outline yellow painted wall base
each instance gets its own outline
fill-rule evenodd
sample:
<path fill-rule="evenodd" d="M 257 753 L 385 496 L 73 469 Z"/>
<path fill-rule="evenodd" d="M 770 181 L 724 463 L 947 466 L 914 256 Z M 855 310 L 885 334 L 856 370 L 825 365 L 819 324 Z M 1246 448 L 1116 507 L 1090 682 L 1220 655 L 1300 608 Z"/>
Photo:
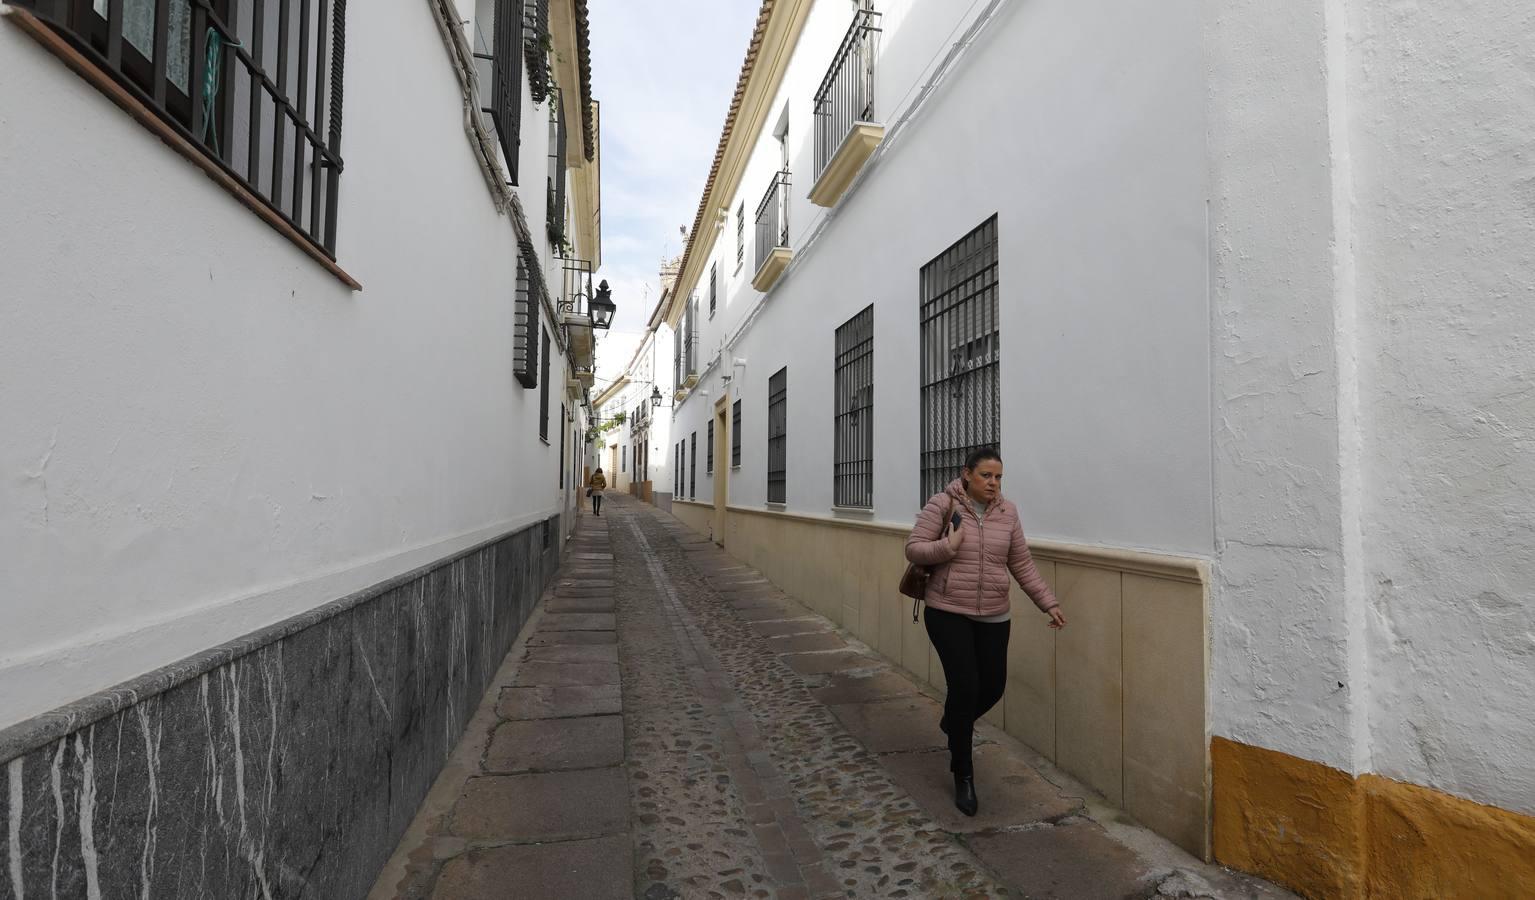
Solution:
<path fill-rule="evenodd" d="M 1210 746 L 1214 773 L 1214 850 L 1218 862 L 1271 879 L 1311 898 L 1369 898 L 1373 900 L 1509 900 L 1535 896 L 1535 818 L 1371 774 L 1357 777 L 1315 762 L 1217 737 Z"/>

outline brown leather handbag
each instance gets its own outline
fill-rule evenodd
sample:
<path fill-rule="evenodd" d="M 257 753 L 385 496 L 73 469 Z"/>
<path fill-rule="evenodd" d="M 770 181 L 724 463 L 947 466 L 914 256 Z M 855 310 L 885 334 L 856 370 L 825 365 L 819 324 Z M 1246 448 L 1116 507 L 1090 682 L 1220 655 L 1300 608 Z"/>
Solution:
<path fill-rule="evenodd" d="M 900 581 L 899 588 L 900 593 L 913 599 L 913 623 L 917 622 L 919 606 L 924 599 L 931 573 L 928 567 L 909 563 Z M 945 516 L 939 539 L 947 537 L 950 532 L 950 525 L 955 509 L 955 501 L 951 496 L 949 509 Z"/>

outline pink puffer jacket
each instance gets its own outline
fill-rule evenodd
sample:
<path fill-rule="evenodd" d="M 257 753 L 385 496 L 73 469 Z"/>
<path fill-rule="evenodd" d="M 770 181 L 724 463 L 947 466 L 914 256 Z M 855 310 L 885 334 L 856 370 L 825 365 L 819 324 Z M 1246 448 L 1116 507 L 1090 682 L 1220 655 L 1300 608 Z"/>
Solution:
<path fill-rule="evenodd" d="M 1028 547 L 1015 505 L 999 495 L 981 521 L 959 479 L 955 479 L 944 492 L 933 496 L 921 512 L 906 545 L 906 556 L 910 562 L 929 567 L 931 573 L 924 601 L 930 607 L 971 616 L 995 616 L 1009 611 L 1009 571 L 1039 609 L 1046 612 L 1060 604 L 1038 571 Z M 942 533 L 952 500 L 954 511 L 960 513 L 964 539 L 956 552 Z"/>

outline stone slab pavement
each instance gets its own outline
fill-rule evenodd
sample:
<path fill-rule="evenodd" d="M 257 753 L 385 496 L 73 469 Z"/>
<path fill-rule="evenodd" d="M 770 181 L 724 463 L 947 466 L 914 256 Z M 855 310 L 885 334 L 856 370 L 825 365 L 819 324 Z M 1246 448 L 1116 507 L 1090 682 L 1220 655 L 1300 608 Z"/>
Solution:
<path fill-rule="evenodd" d="M 368 900 L 469 900 L 473 898 L 897 898 L 1004 897 L 1125 900 L 1163 897 L 1277 900 L 1294 896 L 1267 883 L 1203 863 L 1146 830 L 1009 736 L 983 725 L 976 751 L 981 814 L 967 819 L 953 808 L 936 696 L 667 513 L 612 493 L 603 517 L 583 516 L 557 583 L 507 659 L 462 741 Z"/>

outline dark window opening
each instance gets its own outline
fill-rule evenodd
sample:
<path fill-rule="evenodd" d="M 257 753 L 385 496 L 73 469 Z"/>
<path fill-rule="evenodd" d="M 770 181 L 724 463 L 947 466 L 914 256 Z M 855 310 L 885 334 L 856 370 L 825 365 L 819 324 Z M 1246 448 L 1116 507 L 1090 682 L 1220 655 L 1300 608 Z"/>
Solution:
<path fill-rule="evenodd" d="M 767 416 L 768 430 L 767 497 L 769 503 L 786 503 L 787 462 L 786 443 L 787 403 L 787 368 L 782 368 L 769 379 Z"/>
<path fill-rule="evenodd" d="M 547 330 L 541 330 L 540 377 L 540 436 L 546 443 L 549 438 L 549 421 L 550 401 L 549 397 L 550 345 L 550 337 Z"/>
<path fill-rule="evenodd" d="M 870 508 L 873 504 L 873 328 L 874 306 L 870 305 L 837 329 L 835 336 L 834 502 L 836 506 Z"/>
<path fill-rule="evenodd" d="M 6 0 L 37 15 L 82 54 L 331 259 L 335 258 L 345 44 L 346 0 L 235 3 L 231 0 Z"/>
<path fill-rule="evenodd" d="M 945 488 L 973 449 L 1000 446 L 999 325 L 999 288 L 997 262 L 997 220 L 995 215 L 921 269 L 920 353 L 921 502 Z"/>
<path fill-rule="evenodd" d="M 732 407 L 732 435 L 731 466 L 738 469 L 741 465 L 742 421 L 742 400 L 735 400 Z"/>

